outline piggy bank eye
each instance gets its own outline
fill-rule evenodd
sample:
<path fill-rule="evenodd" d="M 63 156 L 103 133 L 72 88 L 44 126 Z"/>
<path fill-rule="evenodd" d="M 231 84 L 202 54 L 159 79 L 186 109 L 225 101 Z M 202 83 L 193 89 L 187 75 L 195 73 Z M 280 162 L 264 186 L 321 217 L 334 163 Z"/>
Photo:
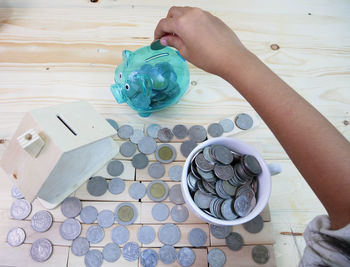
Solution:
<path fill-rule="evenodd" d="M 120 79 L 122 79 L 122 73 L 119 74 Z"/>
<path fill-rule="evenodd" d="M 125 84 L 125 89 L 127 90 L 131 89 L 130 88 L 129 84 Z"/>

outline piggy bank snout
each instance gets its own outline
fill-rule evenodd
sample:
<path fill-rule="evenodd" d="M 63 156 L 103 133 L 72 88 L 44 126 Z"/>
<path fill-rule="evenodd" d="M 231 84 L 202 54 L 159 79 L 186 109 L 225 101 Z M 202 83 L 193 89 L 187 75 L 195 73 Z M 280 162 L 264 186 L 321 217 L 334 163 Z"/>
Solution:
<path fill-rule="evenodd" d="M 116 100 L 119 104 L 121 104 L 126 102 L 124 95 L 122 93 L 122 88 L 121 84 L 114 84 L 112 85 L 111 86 L 111 91 Z"/>

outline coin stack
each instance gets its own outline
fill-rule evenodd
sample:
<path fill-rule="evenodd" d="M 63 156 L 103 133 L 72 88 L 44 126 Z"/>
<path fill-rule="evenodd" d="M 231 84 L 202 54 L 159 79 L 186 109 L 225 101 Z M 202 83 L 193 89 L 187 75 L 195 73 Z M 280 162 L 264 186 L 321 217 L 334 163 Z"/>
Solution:
<path fill-rule="evenodd" d="M 247 216 L 256 205 L 256 196 L 258 188 L 257 176 L 263 171 L 258 161 L 254 156 L 245 154 L 245 155 L 240 154 L 222 145 L 211 145 L 197 152 L 192 159 L 188 170 L 187 183 L 195 204 L 207 214 L 215 218 L 225 220 L 233 220 L 237 218 Z"/>

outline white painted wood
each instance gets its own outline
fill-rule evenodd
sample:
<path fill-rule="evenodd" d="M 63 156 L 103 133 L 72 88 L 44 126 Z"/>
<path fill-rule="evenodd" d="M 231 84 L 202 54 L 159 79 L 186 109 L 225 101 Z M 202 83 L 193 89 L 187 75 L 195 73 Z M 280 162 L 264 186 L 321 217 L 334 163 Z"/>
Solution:
<path fill-rule="evenodd" d="M 43 140 L 34 129 L 29 130 L 18 137 L 17 136 L 17 140 L 22 148 L 27 152 L 33 157 L 37 157 L 41 150 L 45 144 Z"/>

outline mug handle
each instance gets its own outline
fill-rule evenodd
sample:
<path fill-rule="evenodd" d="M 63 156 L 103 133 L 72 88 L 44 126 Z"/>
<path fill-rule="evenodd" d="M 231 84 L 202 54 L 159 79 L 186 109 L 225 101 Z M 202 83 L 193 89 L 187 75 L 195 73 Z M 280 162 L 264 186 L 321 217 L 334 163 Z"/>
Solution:
<path fill-rule="evenodd" d="M 272 176 L 276 175 L 282 172 L 282 168 L 280 164 L 278 163 L 269 163 L 271 164 L 267 164 L 269 170 L 271 175 Z"/>

